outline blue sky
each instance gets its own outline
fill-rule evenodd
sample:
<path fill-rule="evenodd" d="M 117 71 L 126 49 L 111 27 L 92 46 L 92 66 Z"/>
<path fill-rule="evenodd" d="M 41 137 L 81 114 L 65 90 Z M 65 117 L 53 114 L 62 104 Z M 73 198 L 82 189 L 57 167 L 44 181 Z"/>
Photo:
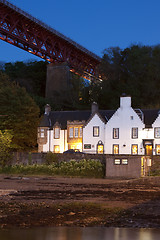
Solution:
<path fill-rule="evenodd" d="M 103 51 L 105 48 L 118 46 L 123 49 L 130 46 L 131 44 L 154 45 L 160 44 L 160 0 L 77 0 L 47 0 L 43 1 L 37 0 L 10 0 L 10 2 L 44 22 L 68 37 L 72 39 L 91 51 L 100 56 L 102 56 Z M 0 40 L 0 61 L 12 62 L 16 61 L 33 60 L 33 59 L 42 60 L 26 52 Z"/>

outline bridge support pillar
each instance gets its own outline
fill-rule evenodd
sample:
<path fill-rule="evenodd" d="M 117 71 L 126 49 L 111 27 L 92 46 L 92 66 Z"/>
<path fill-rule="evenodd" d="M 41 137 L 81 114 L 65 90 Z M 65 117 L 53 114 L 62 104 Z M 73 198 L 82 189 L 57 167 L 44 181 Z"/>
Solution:
<path fill-rule="evenodd" d="M 50 63 L 47 67 L 47 71 L 46 88 L 45 97 L 49 99 L 54 99 L 58 100 L 58 99 L 60 96 L 61 95 L 69 90 L 71 85 L 70 80 L 71 78 L 70 69 L 67 63 L 56 64 Z"/>

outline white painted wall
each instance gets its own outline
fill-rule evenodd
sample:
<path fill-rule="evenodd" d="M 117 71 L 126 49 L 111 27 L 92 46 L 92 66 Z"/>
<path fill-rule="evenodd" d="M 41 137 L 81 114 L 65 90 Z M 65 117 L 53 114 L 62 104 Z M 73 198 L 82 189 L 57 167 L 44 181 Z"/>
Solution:
<path fill-rule="evenodd" d="M 105 134 L 105 153 L 109 154 L 113 154 L 113 144 L 119 144 L 119 154 L 131 154 L 131 148 L 132 144 L 138 144 L 138 154 L 144 154 L 143 144 L 142 141 L 143 129 L 145 126 L 138 115 L 137 114 L 133 109 L 131 106 L 131 97 L 121 97 L 120 100 L 120 107 L 110 119 L 107 123 L 106 125 Z M 133 127 L 138 128 L 138 138 L 136 139 L 132 139 L 132 128 L 135 128 Z M 113 128 L 119 128 L 119 139 L 113 139 Z"/>
<path fill-rule="evenodd" d="M 62 153 L 67 150 L 68 150 L 67 137 L 67 130 L 60 130 L 60 138 L 58 139 L 54 139 L 54 130 L 48 130 L 47 133 L 47 143 L 43 145 L 43 152 L 47 152 L 49 151 L 53 152 L 54 150 L 54 145 L 59 145 L 60 147 L 60 153 Z"/>
<path fill-rule="evenodd" d="M 105 125 L 103 121 L 100 118 L 96 112 L 95 115 L 93 117 L 85 127 L 83 127 L 83 152 L 90 153 L 97 153 L 97 146 L 99 140 L 100 142 L 100 139 L 103 143 L 104 145 L 104 141 L 105 137 L 104 138 L 105 130 Z M 99 126 L 99 137 L 93 137 L 93 127 L 96 127 L 94 126 Z M 91 149 L 84 149 L 84 144 L 91 144 Z"/>

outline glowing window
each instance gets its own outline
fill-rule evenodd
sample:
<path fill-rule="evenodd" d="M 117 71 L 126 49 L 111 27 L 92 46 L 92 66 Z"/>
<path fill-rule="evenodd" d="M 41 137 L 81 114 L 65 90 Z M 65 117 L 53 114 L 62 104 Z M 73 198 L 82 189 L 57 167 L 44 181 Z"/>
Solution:
<path fill-rule="evenodd" d="M 120 165 L 121 163 L 120 159 L 114 159 L 114 164 L 116 165 Z"/>
<path fill-rule="evenodd" d="M 54 153 L 60 153 L 60 146 L 58 145 L 54 145 Z"/>
<path fill-rule="evenodd" d="M 113 145 L 113 154 L 119 154 L 119 145 L 117 144 L 115 145 Z"/>
<path fill-rule="evenodd" d="M 160 145 L 158 143 L 156 146 L 156 154 L 159 155 L 160 155 Z"/>
<path fill-rule="evenodd" d="M 133 144 L 132 147 L 132 154 L 134 155 L 138 154 L 138 145 L 137 144 Z"/>
<path fill-rule="evenodd" d="M 123 165 L 127 165 L 128 163 L 128 159 L 122 159 L 121 162 Z"/>

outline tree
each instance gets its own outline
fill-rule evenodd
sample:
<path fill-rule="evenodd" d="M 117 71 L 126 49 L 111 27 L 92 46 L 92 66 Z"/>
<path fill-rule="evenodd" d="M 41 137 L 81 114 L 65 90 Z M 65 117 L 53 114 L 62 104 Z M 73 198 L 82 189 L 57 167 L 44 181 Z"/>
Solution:
<path fill-rule="evenodd" d="M 3 115 L 0 119 L 0 130 L 12 130 L 13 135 L 12 148 L 19 150 L 26 150 L 35 146 L 36 144 L 37 132 L 37 128 L 39 120 L 39 107 L 35 104 L 34 100 L 30 97 L 26 90 L 15 83 L 10 81 L 8 77 L 4 73 L 0 73 L 0 115 Z"/>
<path fill-rule="evenodd" d="M 10 131 L 6 130 L 2 132 L 0 129 L 0 166 L 3 166 L 9 164 L 11 160 L 11 153 L 10 155 L 11 148 L 11 144 L 13 136 Z"/>

